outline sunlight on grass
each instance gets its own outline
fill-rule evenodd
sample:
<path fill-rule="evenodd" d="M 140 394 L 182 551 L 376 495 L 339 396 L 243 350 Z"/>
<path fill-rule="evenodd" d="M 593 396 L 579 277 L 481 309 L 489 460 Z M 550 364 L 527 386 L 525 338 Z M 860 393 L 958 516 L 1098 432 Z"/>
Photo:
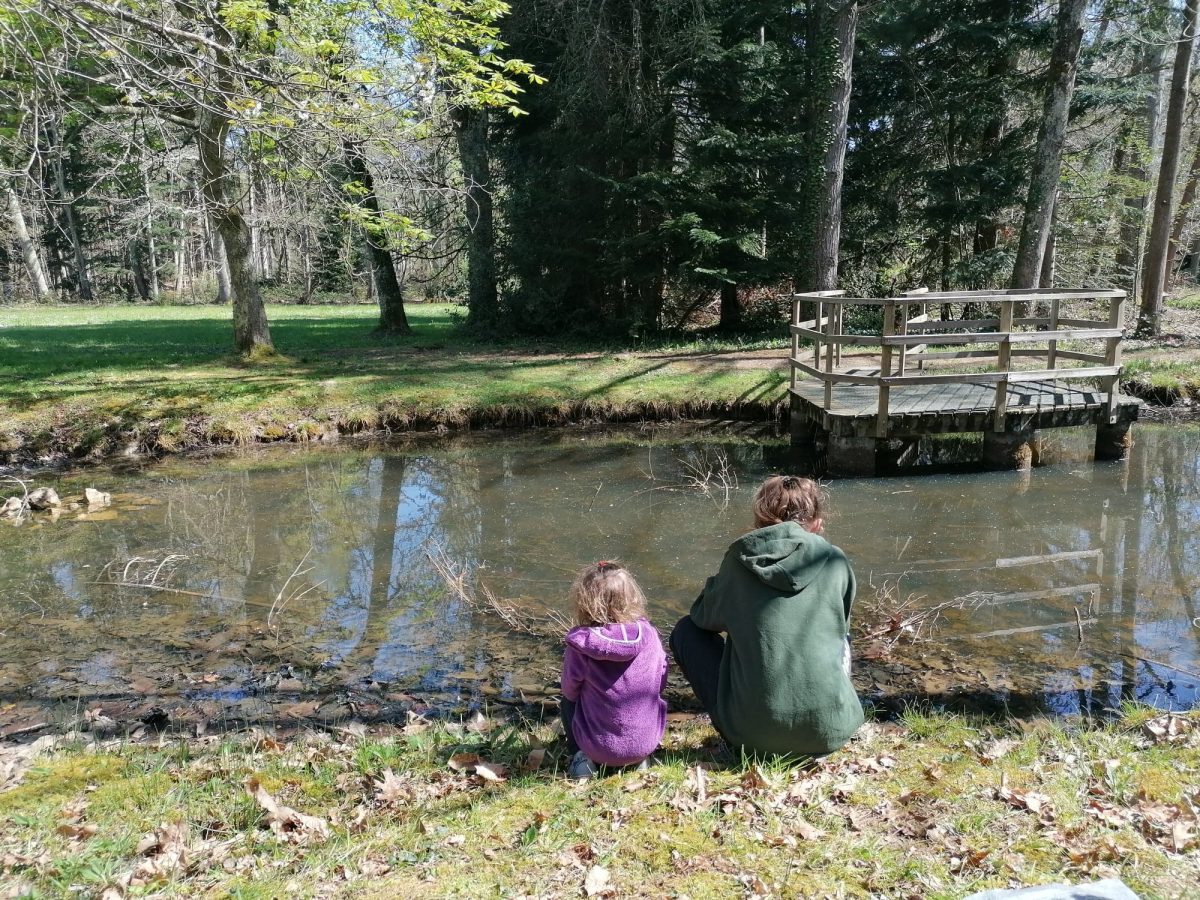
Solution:
<path fill-rule="evenodd" d="M 304 733 L 280 741 L 260 733 L 202 741 L 67 749 L 40 761 L 18 786 L 0 795 L 0 874 L 10 883 L 54 896 L 72 889 L 245 896 L 580 896 L 585 878 L 599 866 L 618 895 L 725 897 L 745 894 L 956 897 L 989 887 L 1116 876 L 1147 897 L 1178 895 L 1200 875 L 1200 841 L 1187 806 L 1200 770 L 1200 719 L 1129 707 L 1121 718 L 1102 726 L 1066 721 L 996 723 L 912 710 L 899 723 L 867 724 L 849 747 L 809 767 L 723 758 L 704 718 L 672 722 L 656 765 L 646 772 L 615 772 L 582 784 L 561 778 L 563 747 L 548 724 L 520 720 L 408 725 L 359 736 Z M 268 809 L 248 793 L 246 784 L 261 783 L 274 806 Z M 499 777 L 474 774 L 472 764 L 484 760 Z"/>
<path fill-rule="evenodd" d="M 555 341 L 483 339 L 462 327 L 463 308 L 446 304 L 420 304 L 408 309 L 415 334 L 399 338 L 374 332 L 376 311 L 370 306 L 282 306 L 269 309 L 277 354 L 248 363 L 231 352 L 229 309 L 210 306 L 152 307 L 147 306 L 0 308 L 0 453 L 105 453 L 131 445 L 147 451 L 173 451 L 208 442 L 231 443 L 278 440 L 321 440 L 335 434 L 382 428 L 400 430 L 476 424 L 523 425 L 595 418 L 667 418 L 723 414 L 742 407 L 764 417 L 785 397 L 785 374 L 767 367 L 740 368 L 702 357 L 677 361 L 678 356 L 783 345 L 784 337 L 718 339 L 690 334 L 665 335 L 641 347 L 655 354 L 641 356 L 577 338 Z"/>

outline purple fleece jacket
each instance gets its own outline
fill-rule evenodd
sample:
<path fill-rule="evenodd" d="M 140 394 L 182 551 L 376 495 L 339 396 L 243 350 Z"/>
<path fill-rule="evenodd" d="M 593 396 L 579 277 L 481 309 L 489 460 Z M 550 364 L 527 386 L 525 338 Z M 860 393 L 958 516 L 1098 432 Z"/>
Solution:
<path fill-rule="evenodd" d="M 667 661 L 659 635 L 645 618 L 633 622 L 574 628 L 567 634 L 562 677 L 562 696 L 576 704 L 572 725 L 575 739 L 582 751 L 595 763 L 616 766 L 631 765 L 647 757 L 658 747 L 665 729 L 666 704 L 661 695 L 666 682 Z"/>

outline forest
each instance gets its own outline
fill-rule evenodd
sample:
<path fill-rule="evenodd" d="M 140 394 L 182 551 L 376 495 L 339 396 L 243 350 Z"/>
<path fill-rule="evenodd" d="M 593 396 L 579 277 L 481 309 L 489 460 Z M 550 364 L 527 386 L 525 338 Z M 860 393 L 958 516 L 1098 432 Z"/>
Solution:
<path fill-rule="evenodd" d="M 1047 286 L 1120 287 L 1135 296 L 1143 334 L 1158 331 L 1163 293 L 1200 263 L 1195 195 L 1200 174 L 1200 119 L 1190 83 L 1199 0 L 958 0 L 778 3 L 761 0 L 450 0 L 7 0 L 0 12 L 0 161 L 7 213 L 0 228 L 0 298 L 5 302 L 232 304 L 237 350 L 270 349 L 267 303 L 377 302 L 381 331 L 407 332 L 406 303 L 448 299 L 465 304 L 467 323 L 486 334 L 592 332 L 628 338 L 700 323 L 733 330 L 782 322 L 790 291 L 836 288 L 877 297 L 922 285 L 941 290 Z"/>

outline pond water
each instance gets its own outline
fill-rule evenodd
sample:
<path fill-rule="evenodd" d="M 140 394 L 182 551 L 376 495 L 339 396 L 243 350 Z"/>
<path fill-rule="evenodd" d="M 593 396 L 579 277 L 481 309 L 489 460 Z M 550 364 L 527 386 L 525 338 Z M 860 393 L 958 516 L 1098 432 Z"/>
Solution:
<path fill-rule="evenodd" d="M 91 486 L 114 493 L 113 506 L 97 511 L 66 509 L 54 520 L 43 514 L 19 526 L 0 522 L 0 735 L 101 712 L 119 724 L 157 718 L 200 730 L 250 722 L 400 718 L 411 709 L 553 702 L 560 649 L 553 640 L 515 633 L 449 591 L 427 556 L 436 546 L 468 579 L 534 613 L 565 609 L 565 592 L 577 568 L 597 558 L 621 558 L 635 571 L 650 598 L 652 618 L 665 630 L 684 611 L 731 541 L 747 528 L 750 496 L 763 475 L 788 468 L 789 448 L 777 441 L 660 430 L 601 436 L 569 431 L 354 449 L 291 451 L 91 469 L 44 479 L 68 498 Z M 855 675 L 863 697 L 884 704 L 917 698 L 956 707 L 1099 715 L 1130 698 L 1171 708 L 1192 707 L 1200 692 L 1200 429 L 1141 426 L 1132 458 L 1124 463 L 1071 462 L 1072 435 L 1059 434 L 1061 463 L 1029 474 L 935 474 L 832 482 L 828 536 L 847 551 L 860 578 L 859 620 L 880 622 L 888 590 L 912 613 L 965 597 L 889 655 L 863 640 Z"/>

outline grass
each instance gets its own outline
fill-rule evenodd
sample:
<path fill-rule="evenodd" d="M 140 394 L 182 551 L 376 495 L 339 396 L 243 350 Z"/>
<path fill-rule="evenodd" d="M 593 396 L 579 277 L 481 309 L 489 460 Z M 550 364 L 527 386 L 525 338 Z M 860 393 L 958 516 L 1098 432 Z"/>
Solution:
<path fill-rule="evenodd" d="M 1140 359 L 1135 357 L 1125 362 L 1122 385 L 1123 389 L 1151 402 L 1169 405 L 1179 399 L 1200 397 L 1200 359 L 1171 360 L 1167 359 Z"/>
<path fill-rule="evenodd" d="M 747 409 L 766 416 L 784 395 L 784 376 L 778 372 L 708 365 L 675 357 L 723 349 L 756 349 L 784 339 L 720 341 L 668 336 L 633 353 L 602 344 L 479 341 L 462 328 L 459 307 L 430 304 L 409 308 L 415 334 L 398 339 L 373 332 L 375 309 L 364 306 L 277 306 L 269 311 L 278 356 L 249 363 L 230 352 L 230 309 L 210 306 L 174 307 L 138 306 L 13 308 L 0 310 L 0 452 L 21 455 L 104 453 L 133 445 L 144 450 L 169 451 L 204 443 L 320 439 L 341 432 L 473 424 L 530 424 L 594 418 L 659 418 Z"/>
<path fill-rule="evenodd" d="M 411 897 L 583 896 L 712 897 L 746 896 L 955 897 L 990 887 L 1119 876 L 1143 898 L 1186 897 L 1200 878 L 1196 787 L 1200 774 L 1200 719 L 1176 717 L 1168 730 L 1160 713 L 1132 706 L 1106 726 L 1056 721 L 989 723 L 934 713 L 910 712 L 899 723 L 868 724 L 848 748 L 806 769 L 776 761 L 722 760 L 705 719 L 674 721 L 651 771 L 615 773 L 587 784 L 567 782 L 557 771 L 563 756 L 547 725 L 514 721 L 449 725 L 417 721 L 388 733 L 301 733 L 286 741 L 262 734 L 96 747 L 68 745 L 36 761 L 19 785 L 0 794 L 0 880 L 17 896 Z M 269 812 L 247 789 L 249 778 L 286 809 Z"/>

